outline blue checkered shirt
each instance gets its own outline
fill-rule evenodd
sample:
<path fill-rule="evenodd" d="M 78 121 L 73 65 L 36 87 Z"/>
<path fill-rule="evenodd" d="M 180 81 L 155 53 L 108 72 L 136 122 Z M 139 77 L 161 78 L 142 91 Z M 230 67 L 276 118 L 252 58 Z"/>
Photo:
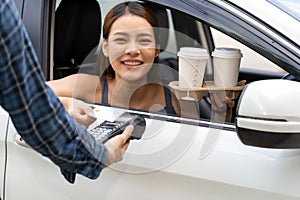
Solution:
<path fill-rule="evenodd" d="M 34 149 L 43 155 L 51 159 L 54 163 L 60 167 L 61 171 L 67 180 L 72 183 L 75 181 L 75 173 L 81 174 L 89 178 L 94 179 L 98 177 L 107 159 L 108 153 L 107 149 L 103 145 L 99 143 L 88 133 L 84 127 L 76 123 L 65 111 L 63 106 L 50 88 L 46 85 L 38 60 L 18 12 L 12 0 L 0 0 L 0 104 L 10 115 L 15 127 L 24 140 Z"/>

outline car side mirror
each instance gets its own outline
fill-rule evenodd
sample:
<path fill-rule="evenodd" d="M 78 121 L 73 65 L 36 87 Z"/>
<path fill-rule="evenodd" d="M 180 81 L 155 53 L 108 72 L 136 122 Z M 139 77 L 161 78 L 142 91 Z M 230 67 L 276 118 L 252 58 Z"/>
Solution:
<path fill-rule="evenodd" d="M 300 148 L 300 83 L 294 81 L 278 79 L 279 80 L 267 80 L 257 81 L 246 85 L 240 97 L 237 107 L 236 127 L 238 136 L 244 144 L 253 146 L 271 148 Z"/>

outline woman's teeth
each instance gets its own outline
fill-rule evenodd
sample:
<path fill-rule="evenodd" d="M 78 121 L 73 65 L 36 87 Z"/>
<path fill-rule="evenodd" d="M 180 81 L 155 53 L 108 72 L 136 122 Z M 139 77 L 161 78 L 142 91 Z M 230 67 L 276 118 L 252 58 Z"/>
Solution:
<path fill-rule="evenodd" d="M 136 66 L 141 64 L 141 62 L 123 62 L 125 65 Z"/>

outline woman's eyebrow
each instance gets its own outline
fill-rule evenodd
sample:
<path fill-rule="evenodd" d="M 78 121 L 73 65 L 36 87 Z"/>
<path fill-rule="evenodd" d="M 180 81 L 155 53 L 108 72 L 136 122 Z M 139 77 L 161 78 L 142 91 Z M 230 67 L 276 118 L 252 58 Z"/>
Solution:
<path fill-rule="evenodd" d="M 143 36 L 149 37 L 153 37 L 153 35 L 149 33 L 141 33 L 137 35 L 140 36 L 145 37 Z"/>
<path fill-rule="evenodd" d="M 115 32 L 113 35 L 128 36 L 128 33 L 122 32 Z"/>
<path fill-rule="evenodd" d="M 129 36 L 130 34 L 126 32 L 116 32 L 112 35 L 117 36 Z M 141 37 L 153 37 L 153 34 L 147 33 L 139 33 L 138 36 Z"/>

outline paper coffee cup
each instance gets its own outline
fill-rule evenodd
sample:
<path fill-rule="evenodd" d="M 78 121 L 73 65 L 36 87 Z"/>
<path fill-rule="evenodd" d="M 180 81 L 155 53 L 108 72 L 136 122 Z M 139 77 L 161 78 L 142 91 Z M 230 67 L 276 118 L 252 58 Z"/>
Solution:
<path fill-rule="evenodd" d="M 182 47 L 178 53 L 179 63 L 179 87 L 184 88 L 202 87 L 203 80 L 207 61 L 209 56 L 206 49 L 191 47 Z"/>
<path fill-rule="evenodd" d="M 223 47 L 219 47 L 221 48 L 215 48 L 215 49 L 212 53 L 213 58 L 214 78 L 214 83 L 217 87 L 224 88 L 235 87 L 237 84 L 240 66 L 240 63 L 242 56 L 240 49 Z"/>

